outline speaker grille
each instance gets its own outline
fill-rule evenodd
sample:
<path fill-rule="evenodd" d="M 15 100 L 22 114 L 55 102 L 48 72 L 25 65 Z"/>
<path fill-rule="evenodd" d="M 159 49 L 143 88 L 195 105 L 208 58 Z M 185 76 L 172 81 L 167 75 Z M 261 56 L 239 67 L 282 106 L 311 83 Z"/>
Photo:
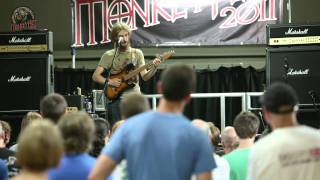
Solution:
<path fill-rule="evenodd" d="M 319 86 L 320 78 L 320 48 L 312 46 L 307 46 L 303 47 L 291 47 L 271 48 L 267 48 L 267 61 L 266 65 L 267 81 L 267 86 L 276 81 L 282 81 L 287 83 L 291 85 L 296 91 L 298 95 L 299 99 L 300 105 L 312 105 L 313 103 L 312 97 L 310 96 L 310 92 L 314 92 L 316 96 L 320 97 L 320 84 Z M 319 101 L 318 97 L 316 101 Z"/>
<path fill-rule="evenodd" d="M 51 55 L 45 54 L 31 54 L 22 56 L 20 55 L 0 56 L 0 83 L 1 87 L 0 100 L 1 98 L 0 107 L 0 111 L 30 111 L 39 110 L 40 99 L 48 93 L 49 93 L 50 89 L 48 85 L 51 83 L 50 76 L 51 71 L 50 58 Z"/>

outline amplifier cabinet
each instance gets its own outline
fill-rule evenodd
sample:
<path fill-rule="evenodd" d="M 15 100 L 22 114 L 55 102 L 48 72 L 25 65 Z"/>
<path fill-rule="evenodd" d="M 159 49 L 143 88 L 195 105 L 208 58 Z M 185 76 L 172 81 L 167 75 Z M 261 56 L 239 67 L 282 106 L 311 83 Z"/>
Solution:
<path fill-rule="evenodd" d="M 54 91 L 53 56 L 45 53 L 41 54 L 0 54 L 0 100 L 0 112 L 38 111 L 40 106 L 40 101 L 42 97 Z"/>
<path fill-rule="evenodd" d="M 267 57 L 266 68 L 266 72 L 267 86 L 276 81 L 280 81 L 285 82 L 289 84 L 296 90 L 299 100 L 300 105 L 313 105 L 314 99 L 318 105 L 319 102 L 320 92 L 320 46 L 295 46 L 292 47 L 267 48 L 266 53 Z"/>
<path fill-rule="evenodd" d="M 93 110 L 98 112 L 101 111 L 105 111 L 105 96 L 103 90 L 92 90 L 93 98 Z"/>

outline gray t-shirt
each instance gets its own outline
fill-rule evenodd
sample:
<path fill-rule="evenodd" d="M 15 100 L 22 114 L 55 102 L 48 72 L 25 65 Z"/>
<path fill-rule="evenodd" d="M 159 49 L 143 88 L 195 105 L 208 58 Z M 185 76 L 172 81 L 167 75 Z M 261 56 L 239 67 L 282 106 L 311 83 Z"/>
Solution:
<path fill-rule="evenodd" d="M 125 52 L 119 52 L 115 57 L 111 71 L 110 70 L 111 75 L 120 73 L 121 72 L 127 67 L 131 65 L 133 65 L 133 69 L 137 69 L 139 67 L 144 65 L 145 63 L 144 56 L 141 50 L 129 47 Z M 115 51 L 115 49 L 111 49 L 113 50 L 106 51 L 102 56 L 98 65 L 106 69 L 110 69 L 110 68 Z M 130 81 L 135 84 L 134 89 L 135 91 L 140 92 L 139 82 L 139 78 L 138 76 L 132 80 Z"/>

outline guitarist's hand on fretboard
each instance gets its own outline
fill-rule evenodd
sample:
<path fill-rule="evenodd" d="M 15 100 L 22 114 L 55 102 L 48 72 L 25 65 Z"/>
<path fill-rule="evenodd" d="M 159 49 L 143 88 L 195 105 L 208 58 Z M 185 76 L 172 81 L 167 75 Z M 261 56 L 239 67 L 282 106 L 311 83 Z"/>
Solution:
<path fill-rule="evenodd" d="M 113 79 L 109 79 L 108 84 L 109 86 L 118 87 L 119 87 L 121 83 L 121 79 L 117 78 L 111 78 Z"/>
<path fill-rule="evenodd" d="M 153 61 L 153 65 L 156 67 L 158 67 L 160 65 L 161 61 L 161 59 L 159 58 L 155 58 Z"/>

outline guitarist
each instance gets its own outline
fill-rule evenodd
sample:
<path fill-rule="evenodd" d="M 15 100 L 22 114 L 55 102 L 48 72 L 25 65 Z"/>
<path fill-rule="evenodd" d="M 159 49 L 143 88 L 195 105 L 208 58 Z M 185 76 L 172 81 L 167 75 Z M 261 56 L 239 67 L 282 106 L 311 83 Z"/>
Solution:
<path fill-rule="evenodd" d="M 103 84 L 108 83 L 108 86 L 120 87 L 121 83 L 121 79 L 117 78 L 107 79 L 102 75 L 105 70 L 110 70 L 110 74 L 117 74 L 123 71 L 125 68 L 130 67 L 134 69 L 141 67 L 145 64 L 144 55 L 140 49 L 132 48 L 130 45 L 131 30 L 127 24 L 121 22 L 113 25 L 111 32 L 111 41 L 115 44 L 114 49 L 106 51 L 102 56 L 98 65 L 92 77 L 93 81 L 103 85 Z M 121 97 L 119 98 L 108 101 L 107 107 L 109 111 L 108 118 L 111 124 L 113 124 L 121 118 L 120 114 L 119 105 Z M 143 70 L 140 72 L 141 78 L 145 81 L 149 80 L 155 73 L 161 61 L 158 57 L 153 60 L 153 66 L 147 70 Z M 128 90 L 133 90 L 140 93 L 139 80 L 138 76 L 129 81 L 134 84 L 133 88 Z M 115 56 L 112 66 L 110 66 L 118 43 L 119 48 L 118 52 Z"/>

